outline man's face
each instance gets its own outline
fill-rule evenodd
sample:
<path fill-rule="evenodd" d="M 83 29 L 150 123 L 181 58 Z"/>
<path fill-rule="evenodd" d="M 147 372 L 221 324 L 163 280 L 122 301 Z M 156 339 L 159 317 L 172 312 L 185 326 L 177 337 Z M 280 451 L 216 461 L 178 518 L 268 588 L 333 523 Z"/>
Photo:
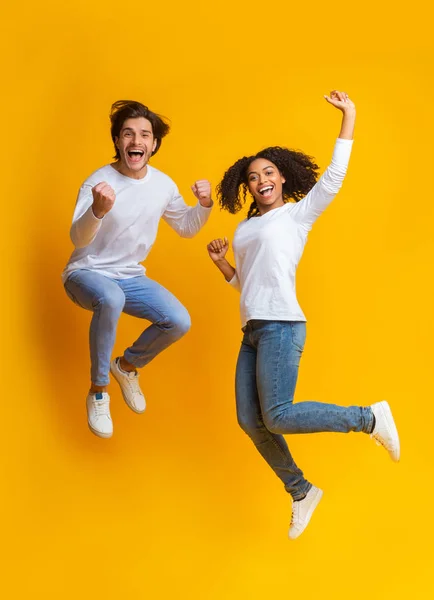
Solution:
<path fill-rule="evenodd" d="M 134 178 L 141 178 L 145 176 L 146 172 L 146 166 L 156 146 L 157 141 L 154 137 L 151 122 L 143 117 L 127 119 L 123 124 L 119 137 L 115 138 L 115 143 L 120 155 L 119 164 L 119 171 L 125 175 Z"/>

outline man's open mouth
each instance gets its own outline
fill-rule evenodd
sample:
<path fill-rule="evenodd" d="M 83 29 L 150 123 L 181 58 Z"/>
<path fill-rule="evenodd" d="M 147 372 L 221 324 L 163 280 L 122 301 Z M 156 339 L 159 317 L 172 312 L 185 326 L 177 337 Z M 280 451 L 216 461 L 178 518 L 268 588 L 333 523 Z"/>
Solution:
<path fill-rule="evenodd" d="M 144 151 L 142 150 L 137 149 L 133 150 L 129 150 L 128 153 L 129 158 L 134 162 L 140 162 L 140 161 L 144 155 Z"/>

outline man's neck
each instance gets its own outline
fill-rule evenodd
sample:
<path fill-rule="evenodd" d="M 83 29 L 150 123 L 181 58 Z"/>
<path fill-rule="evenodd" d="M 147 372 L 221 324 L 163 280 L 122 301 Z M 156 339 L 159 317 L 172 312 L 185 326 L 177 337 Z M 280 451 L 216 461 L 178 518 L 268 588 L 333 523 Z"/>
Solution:
<path fill-rule="evenodd" d="M 139 171 L 135 171 L 131 170 L 121 162 L 118 161 L 110 165 L 115 169 L 121 174 L 132 179 L 138 179 L 136 180 L 143 179 L 147 174 L 147 164 Z"/>

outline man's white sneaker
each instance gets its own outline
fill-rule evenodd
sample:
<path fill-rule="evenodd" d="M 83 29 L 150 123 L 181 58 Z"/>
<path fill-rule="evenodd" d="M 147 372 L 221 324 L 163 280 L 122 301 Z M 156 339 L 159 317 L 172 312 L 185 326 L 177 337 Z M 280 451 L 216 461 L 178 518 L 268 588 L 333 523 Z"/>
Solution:
<path fill-rule="evenodd" d="M 86 402 L 87 406 L 88 424 L 91 431 L 96 435 L 103 438 L 108 438 L 112 436 L 113 432 L 113 424 L 111 418 L 109 405 L 110 401 L 110 397 L 108 393 L 96 392 L 98 393 L 89 393 Z"/>
<path fill-rule="evenodd" d="M 399 461 L 400 455 L 400 442 L 398 432 L 389 405 L 385 400 L 371 405 L 372 410 L 376 421 L 374 429 L 371 435 L 378 445 L 382 445 L 388 452 L 393 461 Z"/>
<path fill-rule="evenodd" d="M 323 494 L 322 490 L 314 486 L 312 486 L 305 498 L 299 501 L 293 501 L 292 508 L 292 517 L 288 535 L 290 539 L 296 539 L 304 530 L 307 526 L 311 518 L 314 511 L 321 499 Z"/>
<path fill-rule="evenodd" d="M 119 384 L 122 392 L 123 397 L 128 406 L 135 412 L 140 414 L 144 412 L 146 407 L 145 399 L 139 385 L 139 376 L 137 371 L 130 372 L 126 372 L 121 369 L 119 363 L 119 357 L 111 361 L 110 368 L 111 372 Z"/>

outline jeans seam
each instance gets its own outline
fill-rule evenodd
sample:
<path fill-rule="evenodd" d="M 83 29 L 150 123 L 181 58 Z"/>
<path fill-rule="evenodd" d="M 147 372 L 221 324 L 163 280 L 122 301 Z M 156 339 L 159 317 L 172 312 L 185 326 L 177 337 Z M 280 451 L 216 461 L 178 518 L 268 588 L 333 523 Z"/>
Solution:
<path fill-rule="evenodd" d="M 273 389 L 272 394 L 273 392 L 272 404 L 274 407 L 274 399 L 276 398 L 279 375 L 279 363 L 281 354 L 282 342 L 283 331 L 283 327 L 281 327 L 280 330 L 279 341 L 279 345 L 277 359 L 277 366 L 275 374 L 273 378 Z"/>
<path fill-rule="evenodd" d="M 92 320 L 97 319 L 96 328 L 98 327 L 98 323 L 100 316 L 99 311 L 94 310 Z M 98 363 L 98 368 L 95 367 L 95 371 L 97 376 L 96 379 L 98 379 L 98 375 L 100 371 L 98 352 L 96 350 L 96 360 Z M 93 384 L 96 385 L 107 386 L 110 381 L 109 376 L 107 373 L 108 382 L 103 384 L 101 383 L 97 383 L 93 381 L 92 372 L 91 374 L 91 379 Z M 96 344 L 89 339 L 90 343 L 90 347 L 92 350 L 92 347 L 96 349 Z M 91 323 L 89 331 L 89 336 L 91 336 L 94 330 Z M 94 361 L 91 359 L 91 370 L 94 365 Z M 110 371 L 110 357 L 109 359 L 109 373 Z"/>

